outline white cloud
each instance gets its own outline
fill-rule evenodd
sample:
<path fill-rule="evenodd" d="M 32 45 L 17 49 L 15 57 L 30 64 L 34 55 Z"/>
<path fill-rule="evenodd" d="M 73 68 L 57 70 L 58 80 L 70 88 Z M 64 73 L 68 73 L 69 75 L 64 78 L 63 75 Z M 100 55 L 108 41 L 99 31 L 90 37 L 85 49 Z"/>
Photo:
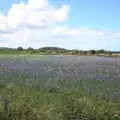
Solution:
<path fill-rule="evenodd" d="M 71 48 L 80 49 L 102 49 L 100 48 L 106 49 L 110 49 L 110 50 L 114 49 L 118 49 L 117 46 L 119 45 L 117 45 L 120 39 L 120 32 L 112 32 L 105 30 L 93 30 L 86 27 L 78 28 L 71 28 L 67 26 L 58 24 L 60 23 L 64 23 L 68 19 L 69 15 L 70 6 L 66 5 L 62 5 L 61 7 L 57 7 L 50 4 L 48 0 L 28 0 L 28 3 L 26 4 L 22 2 L 19 4 L 13 4 L 11 8 L 9 9 L 8 14 L 6 17 L 2 12 L 0 15 L 0 46 L 15 47 L 21 46 L 26 48 L 30 46 L 36 48 L 42 47 L 45 46 L 56 46 L 68 48 L 73 49 Z"/>
<path fill-rule="evenodd" d="M 43 9 L 48 7 L 49 5 L 48 1 L 46 0 L 29 0 L 28 3 L 28 7 L 32 9 Z"/>

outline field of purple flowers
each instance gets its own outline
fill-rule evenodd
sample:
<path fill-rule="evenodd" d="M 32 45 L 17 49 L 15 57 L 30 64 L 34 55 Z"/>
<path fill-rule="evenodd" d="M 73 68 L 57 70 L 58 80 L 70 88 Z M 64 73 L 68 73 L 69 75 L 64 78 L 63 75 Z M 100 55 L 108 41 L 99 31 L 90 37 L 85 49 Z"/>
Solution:
<path fill-rule="evenodd" d="M 120 58 L 101 57 L 85 56 L 74 56 L 50 55 L 46 56 L 32 55 L 1 55 L 0 58 L 0 120 L 120 120 L 120 62 Z"/>
<path fill-rule="evenodd" d="M 116 98 L 116 99 L 120 98 L 120 59 L 118 58 L 97 57 L 89 56 L 67 56 L 57 55 L 49 56 L 51 55 L 45 56 L 36 56 L 38 55 L 33 56 L 23 55 L 25 56 L 19 55 L 20 56 L 14 55 L 3 55 L 5 56 L 0 56 L 0 84 L 5 85 L 25 85 L 36 89 L 43 90 L 58 91 L 71 90 L 72 91 L 82 88 L 86 91 L 87 94 L 100 95 L 106 94 L 112 98 Z"/>

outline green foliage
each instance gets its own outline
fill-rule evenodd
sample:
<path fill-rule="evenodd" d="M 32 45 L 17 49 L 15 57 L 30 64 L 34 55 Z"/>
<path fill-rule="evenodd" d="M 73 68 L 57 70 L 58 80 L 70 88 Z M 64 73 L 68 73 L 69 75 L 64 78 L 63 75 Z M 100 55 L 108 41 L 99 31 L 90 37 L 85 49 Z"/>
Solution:
<path fill-rule="evenodd" d="M 116 120 L 114 119 L 119 120 L 120 118 L 120 111 L 118 107 L 119 106 L 120 108 L 120 104 L 119 102 L 117 107 L 117 103 L 115 106 L 115 103 L 110 101 L 103 100 L 90 98 L 84 96 L 84 97 L 79 98 L 71 96 L 70 96 L 66 99 L 63 100 L 65 101 L 63 105 L 64 107 L 63 106 L 64 110 L 63 108 L 64 111 L 63 112 L 64 120 L 87 120 L 85 119 L 90 120 Z"/>
<path fill-rule="evenodd" d="M 21 47 L 18 47 L 17 49 L 18 51 L 22 51 L 25 50 Z"/>
<path fill-rule="evenodd" d="M 115 56 L 115 57 L 119 56 L 120 52 L 118 52 L 106 51 L 102 49 L 98 50 L 90 50 L 86 51 L 76 50 L 72 49 L 74 50 L 63 49 L 65 48 L 53 47 L 44 47 L 37 49 L 33 49 L 35 48 L 30 47 L 26 49 L 21 48 L 23 47 L 18 47 L 17 49 L 11 48 L 0 48 L 0 54 L 36 54 L 49 55 L 56 54 L 54 55 L 58 54 L 62 54 L 75 55 L 98 55 L 102 56 L 100 55 L 105 56 Z"/>
<path fill-rule="evenodd" d="M 120 101 L 115 101 L 103 99 L 97 99 L 99 98 L 91 97 L 86 95 L 80 91 L 74 92 L 54 93 L 50 93 L 46 91 L 37 91 L 33 89 L 27 87 L 13 86 L 9 88 L 10 89 L 5 88 L 0 92 L 3 93 L 4 97 L 3 96 L 1 100 L 0 98 L 0 120 L 120 120 Z"/>
<path fill-rule="evenodd" d="M 90 50 L 89 53 L 93 55 L 97 53 L 96 52 L 95 50 Z"/>
<path fill-rule="evenodd" d="M 113 93 L 119 93 L 120 88 L 119 85 L 119 80 L 107 80 L 103 81 L 86 79 L 82 80 L 77 79 L 63 78 L 57 77 L 57 76 L 47 79 L 48 76 L 39 74 L 41 75 L 40 76 L 32 73 L 28 73 L 29 78 L 28 76 L 27 78 L 27 72 L 23 71 L 13 71 L 11 70 L 7 71 L 7 69 L 2 69 L 5 67 L 1 67 L 0 82 L 0 120 L 120 120 L 120 101 L 119 96 L 115 98 Z M 17 58 L 13 55 L 11 59 L 18 60 L 21 64 L 21 59 L 28 56 L 26 56 L 20 57 L 22 56 L 17 56 Z M 10 58 L 7 56 L 5 56 L 6 59 Z M 28 62 L 25 59 L 24 60 L 24 62 Z M 113 99 L 110 96 L 112 95 Z M 29 56 L 29 60 L 31 59 Z M 40 59 L 44 59 L 44 57 Z"/>
<path fill-rule="evenodd" d="M 31 47 L 27 48 L 28 51 L 33 51 L 35 50 Z"/>

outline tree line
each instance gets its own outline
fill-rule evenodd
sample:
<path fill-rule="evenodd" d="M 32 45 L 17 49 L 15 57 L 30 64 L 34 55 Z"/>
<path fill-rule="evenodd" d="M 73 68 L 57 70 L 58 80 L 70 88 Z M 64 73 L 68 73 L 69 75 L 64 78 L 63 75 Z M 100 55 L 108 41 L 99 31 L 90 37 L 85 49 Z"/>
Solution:
<path fill-rule="evenodd" d="M 23 53 L 38 54 L 54 54 L 52 55 L 56 54 L 54 55 L 59 54 L 66 54 L 70 55 L 68 54 L 73 55 L 111 55 L 115 53 L 118 54 L 120 54 L 120 52 L 116 52 L 108 51 L 103 49 L 97 50 L 79 50 L 71 49 L 73 50 L 63 48 L 55 47 L 44 47 L 37 49 L 35 49 L 31 47 L 26 48 L 26 49 L 22 47 L 18 47 L 16 48 L 0 48 L 0 53 L 6 53 L 10 54 L 9 53 L 13 54 L 20 53 L 25 54 Z"/>

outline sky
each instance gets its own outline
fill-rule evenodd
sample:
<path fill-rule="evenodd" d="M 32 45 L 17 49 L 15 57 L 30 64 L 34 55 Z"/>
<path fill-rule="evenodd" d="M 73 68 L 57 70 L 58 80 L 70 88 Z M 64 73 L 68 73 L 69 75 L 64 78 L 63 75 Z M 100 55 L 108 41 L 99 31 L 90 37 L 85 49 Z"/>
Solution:
<path fill-rule="evenodd" d="M 92 49 L 102 49 L 116 51 L 120 51 L 119 43 L 120 43 L 120 5 L 120 0 L 0 0 L 0 47 L 7 47 L 16 48 L 20 46 L 26 48 L 30 47 L 37 48 L 48 46 L 53 46 L 71 49 L 87 50 Z"/>

